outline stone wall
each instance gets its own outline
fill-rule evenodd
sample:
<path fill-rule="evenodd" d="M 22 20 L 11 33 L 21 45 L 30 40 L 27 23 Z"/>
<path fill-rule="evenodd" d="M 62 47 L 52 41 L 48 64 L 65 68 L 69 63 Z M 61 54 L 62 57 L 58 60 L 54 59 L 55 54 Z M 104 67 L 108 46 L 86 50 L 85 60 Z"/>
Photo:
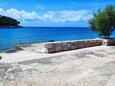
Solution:
<path fill-rule="evenodd" d="M 92 40 L 79 40 L 71 41 L 57 42 L 49 42 L 44 44 L 45 49 L 44 50 L 45 53 L 52 53 L 59 52 L 63 51 L 72 50 L 83 48 L 89 47 L 102 45 L 102 40 L 99 40 L 96 39 Z"/>
<path fill-rule="evenodd" d="M 112 39 L 101 39 L 102 41 L 102 45 L 108 45 L 106 46 L 111 45 L 115 45 L 115 39 L 113 38 L 114 39 L 110 38 Z"/>
<path fill-rule="evenodd" d="M 99 39 L 85 40 L 79 40 L 69 41 L 55 42 L 49 42 L 41 43 L 31 44 L 27 46 L 21 46 L 23 45 L 19 46 L 16 46 L 16 48 L 17 50 L 24 49 L 31 51 L 33 51 L 37 53 L 54 53 L 64 51 L 72 50 L 84 48 L 96 46 L 103 45 L 107 45 L 105 46 L 111 45 L 115 45 L 115 39 L 103 39 L 97 38 Z"/>

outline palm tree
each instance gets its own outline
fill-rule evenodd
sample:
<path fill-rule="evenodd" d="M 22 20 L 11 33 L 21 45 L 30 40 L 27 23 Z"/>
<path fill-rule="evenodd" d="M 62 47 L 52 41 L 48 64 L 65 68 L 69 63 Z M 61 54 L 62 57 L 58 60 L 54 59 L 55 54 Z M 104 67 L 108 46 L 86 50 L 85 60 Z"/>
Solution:
<path fill-rule="evenodd" d="M 115 7 L 111 5 L 106 6 L 104 9 L 100 10 L 102 9 L 100 9 L 93 14 L 93 18 L 89 20 L 89 23 L 92 30 L 98 32 L 99 34 L 99 36 L 104 36 L 104 37 L 109 39 L 111 34 L 112 34 L 113 31 L 115 27 Z"/>

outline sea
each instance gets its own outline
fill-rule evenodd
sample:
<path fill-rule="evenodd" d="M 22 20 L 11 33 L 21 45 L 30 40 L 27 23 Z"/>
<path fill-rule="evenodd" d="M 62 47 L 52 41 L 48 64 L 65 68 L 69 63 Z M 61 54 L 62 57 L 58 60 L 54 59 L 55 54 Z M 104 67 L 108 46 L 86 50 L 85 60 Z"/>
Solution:
<path fill-rule="evenodd" d="M 90 28 L 86 27 L 27 27 L 23 28 L 0 28 L 0 51 L 6 51 L 6 50 L 14 48 L 16 45 L 29 44 L 33 43 L 46 42 L 50 40 L 59 41 L 74 40 L 92 39 L 97 38 L 99 37 L 97 33 L 92 31 Z M 112 36 L 115 36 L 115 33 L 113 33 Z"/>

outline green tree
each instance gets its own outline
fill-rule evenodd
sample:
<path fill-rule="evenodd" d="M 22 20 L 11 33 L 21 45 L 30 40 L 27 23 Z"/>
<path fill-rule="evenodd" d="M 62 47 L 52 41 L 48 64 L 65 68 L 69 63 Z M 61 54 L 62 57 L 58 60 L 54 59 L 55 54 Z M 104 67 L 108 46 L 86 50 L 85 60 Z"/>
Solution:
<path fill-rule="evenodd" d="M 103 36 L 107 38 L 110 38 L 110 36 L 112 33 L 115 27 L 115 7 L 111 5 L 107 5 L 104 9 L 100 9 L 93 14 L 93 18 L 89 20 L 89 23 L 92 30 L 98 32 L 99 34 L 99 36 Z"/>

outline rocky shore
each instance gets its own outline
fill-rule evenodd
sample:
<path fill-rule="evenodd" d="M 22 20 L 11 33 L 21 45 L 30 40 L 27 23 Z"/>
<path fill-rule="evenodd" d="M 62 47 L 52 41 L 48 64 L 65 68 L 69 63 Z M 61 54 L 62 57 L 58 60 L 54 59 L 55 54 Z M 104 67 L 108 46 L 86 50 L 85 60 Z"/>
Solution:
<path fill-rule="evenodd" d="M 93 47 L 76 50 L 62 52 L 58 53 L 50 54 L 44 54 L 32 51 L 28 48 L 24 50 L 22 50 L 10 53 L 1 53 L 2 58 L 0 61 L 0 86 L 114 86 L 115 82 L 115 68 L 114 70 L 115 64 L 115 46 L 95 46 L 97 47 Z"/>
<path fill-rule="evenodd" d="M 48 53 L 46 54 L 51 53 L 64 52 L 65 51 L 74 50 L 84 48 L 97 46 L 106 45 L 106 46 L 110 45 L 114 45 L 115 43 L 115 38 L 109 39 L 105 39 L 95 38 L 97 39 L 78 40 L 64 41 L 51 42 L 37 43 L 32 44 L 25 46 L 27 45 L 23 46 L 25 45 L 16 46 L 17 49 L 28 49 L 35 52 L 42 53 Z"/>

